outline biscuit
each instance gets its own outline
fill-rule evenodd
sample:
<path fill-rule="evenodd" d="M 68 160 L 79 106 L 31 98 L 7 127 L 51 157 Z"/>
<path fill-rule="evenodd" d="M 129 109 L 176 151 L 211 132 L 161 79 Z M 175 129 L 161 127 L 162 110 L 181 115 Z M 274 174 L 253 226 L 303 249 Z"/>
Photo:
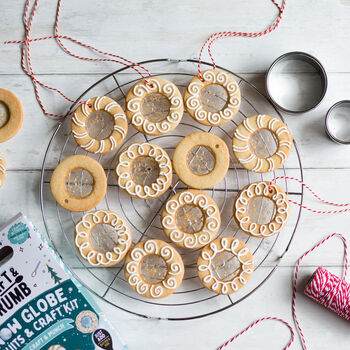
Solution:
<path fill-rule="evenodd" d="M 65 348 L 60 345 L 54 345 L 50 346 L 47 350 L 66 350 Z"/>
<path fill-rule="evenodd" d="M 93 312 L 89 310 L 87 310 L 79 313 L 77 317 L 75 322 L 78 330 L 83 333 L 91 333 L 97 328 L 98 324 L 98 319 L 97 315 Z"/>
<path fill-rule="evenodd" d="M 171 161 L 168 155 L 160 146 L 149 143 L 134 143 L 121 151 L 118 157 L 116 166 L 115 173 L 119 187 L 123 189 L 128 194 L 133 197 L 144 199 L 156 198 L 164 193 L 169 187 L 172 181 L 172 168 Z M 139 170 L 144 172 L 141 175 L 142 183 L 136 178 L 134 169 L 138 170 L 137 167 L 137 161 L 146 162 L 152 162 L 153 166 L 153 170 L 157 173 L 156 179 L 148 184 L 146 183 L 149 173 L 147 168 Z"/>
<path fill-rule="evenodd" d="M 225 176 L 229 167 L 229 152 L 225 142 L 216 135 L 205 132 L 195 132 L 183 138 L 176 147 L 173 157 L 173 167 L 180 180 L 188 186 L 197 189 L 204 189 L 213 187 L 221 181 Z M 198 146 L 207 147 L 211 152 L 214 158 L 214 162 L 213 169 L 209 170 L 206 174 L 196 174 L 191 168 L 189 160 L 188 162 L 188 157 L 192 150 Z M 200 160 L 203 165 L 205 161 Z"/>
<path fill-rule="evenodd" d="M 173 293 L 180 285 L 182 281 L 184 273 L 184 266 L 180 254 L 169 244 L 163 241 L 155 239 L 142 241 L 137 244 L 130 250 L 125 259 L 124 269 L 125 277 L 132 289 L 137 293 L 142 296 L 155 299 L 166 297 Z M 141 273 L 141 266 L 143 261 L 146 257 L 153 255 L 161 257 L 165 262 L 167 271 L 165 277 L 159 282 L 151 283 L 146 281 Z"/>
<path fill-rule="evenodd" d="M 9 118 L 7 122 L 0 128 L 0 143 L 8 140 L 15 136 L 21 127 L 23 119 L 23 112 L 21 103 L 19 99 L 11 92 L 7 90 L 0 88 L 0 101 L 7 107 L 9 114 Z"/>
<path fill-rule="evenodd" d="M 110 152 L 116 149 L 125 138 L 128 130 L 128 124 L 123 110 L 117 102 L 110 98 L 105 96 L 100 97 L 95 97 L 88 100 L 85 104 L 81 104 L 75 111 L 71 121 L 71 126 L 73 137 L 79 146 L 90 153 L 101 154 Z M 102 140 L 96 139 L 90 136 L 88 131 L 87 122 L 90 116 L 97 111 L 104 111 L 110 115 L 114 122 L 113 129 L 110 135 L 103 139 Z"/>
<path fill-rule="evenodd" d="M 283 165 L 290 154 L 293 140 L 290 132 L 287 126 L 280 120 L 268 115 L 260 115 L 262 114 L 252 116 L 244 120 L 235 130 L 232 142 L 233 153 L 240 164 L 246 169 L 261 173 L 272 171 L 277 169 Z M 249 144 L 250 138 L 253 134 L 264 129 L 269 130 L 275 137 L 277 141 L 277 149 L 275 153 L 266 158 L 260 158 L 255 154 Z"/>
<path fill-rule="evenodd" d="M 88 211 L 93 208 L 102 201 L 105 195 L 107 187 L 107 182 L 104 170 L 100 164 L 95 160 L 87 156 L 81 155 L 74 155 L 65 159 L 57 166 L 52 175 L 50 184 L 51 192 L 58 203 L 64 208 L 71 211 L 78 212 Z M 84 169 L 90 174 L 93 180 L 93 184 L 91 192 L 87 195 L 83 197 L 77 197 L 70 194 L 66 187 L 66 181 L 70 173 L 78 169 Z"/>
<path fill-rule="evenodd" d="M 231 294 L 237 291 L 245 285 L 251 277 L 254 270 L 254 259 L 252 254 L 248 247 L 241 241 L 233 237 L 220 237 L 211 242 L 202 249 L 199 255 L 197 263 L 198 276 L 201 282 L 205 287 L 214 292 L 220 294 Z M 223 276 L 219 276 L 218 272 L 216 272 L 218 267 L 228 266 L 228 263 L 217 265 L 216 267 L 214 259 L 216 257 L 221 253 L 225 253 L 232 254 L 232 259 L 234 258 L 238 266 L 232 265 L 232 268 L 228 271 L 224 271 Z"/>
<path fill-rule="evenodd" d="M 220 212 L 214 200 L 206 193 L 198 190 L 190 189 L 175 194 L 170 200 L 169 199 L 163 209 L 161 216 L 161 223 L 166 236 L 175 244 L 184 248 L 200 248 L 207 244 L 215 238 L 220 228 L 221 221 Z M 185 229 L 180 226 L 178 222 L 178 218 L 182 209 L 187 208 L 197 208 L 202 217 L 200 222 L 198 222 L 198 218 L 189 211 L 183 213 L 185 217 L 183 219 L 187 220 L 186 223 Z"/>
<path fill-rule="evenodd" d="M 246 186 L 240 191 L 235 200 L 233 210 L 234 217 L 241 230 L 251 236 L 261 238 L 268 237 L 279 233 L 286 224 L 288 220 L 290 207 L 288 198 L 286 194 L 277 184 L 266 181 L 262 181 L 260 182 L 256 182 Z M 249 203 L 252 199 L 258 197 L 266 197 L 273 201 L 275 206 L 274 216 L 268 223 L 262 224 L 252 221 L 248 213 L 248 207 Z"/>
<path fill-rule="evenodd" d="M 6 174 L 6 162 L 4 157 L 0 154 L 0 187 L 2 186 L 5 180 Z"/>
<path fill-rule="evenodd" d="M 131 242 L 131 233 L 125 220 L 120 216 L 118 214 L 108 210 L 96 210 L 83 216 L 77 224 L 75 228 L 75 245 L 82 258 L 88 261 L 92 266 L 113 266 L 122 260 L 130 248 Z M 110 225 L 115 230 L 116 238 L 116 242 L 112 250 L 107 252 L 96 251 L 91 243 L 91 234 L 94 227 L 101 224 Z"/>
<path fill-rule="evenodd" d="M 184 95 L 184 104 L 187 111 L 192 118 L 203 125 L 214 126 L 222 125 L 230 120 L 238 113 L 241 101 L 240 89 L 234 78 L 226 72 L 218 69 L 210 69 L 203 72 L 201 80 L 200 75 L 195 76 L 190 82 Z M 225 90 L 227 94 L 227 101 L 225 106 L 218 112 L 213 112 L 206 110 L 201 101 L 201 92 L 208 86 L 213 84 L 222 86 Z"/>
<path fill-rule="evenodd" d="M 162 78 L 157 77 L 153 77 L 148 79 L 137 82 L 128 92 L 126 98 L 126 115 L 132 125 L 139 131 L 144 134 L 151 135 L 162 135 L 170 132 L 175 129 L 182 119 L 184 109 L 183 104 L 183 99 L 181 94 L 177 87 L 171 82 Z M 142 112 L 142 105 L 145 97 L 152 94 L 160 94 L 167 98 L 170 106 L 167 116 L 163 119 L 159 121 L 153 121 L 146 117 Z M 150 87 L 147 82 L 151 85 Z"/>

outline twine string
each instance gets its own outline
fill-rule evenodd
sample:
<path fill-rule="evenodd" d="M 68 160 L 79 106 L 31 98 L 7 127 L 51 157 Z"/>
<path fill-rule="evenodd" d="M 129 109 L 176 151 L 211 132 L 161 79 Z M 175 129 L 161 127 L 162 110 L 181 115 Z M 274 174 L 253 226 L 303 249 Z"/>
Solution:
<path fill-rule="evenodd" d="M 216 68 L 216 64 L 212 52 L 212 46 L 215 41 L 221 38 L 232 37 L 246 37 L 255 38 L 259 37 L 264 36 L 274 31 L 279 25 L 281 21 L 285 8 L 286 4 L 286 0 L 283 0 L 282 5 L 279 5 L 276 0 L 271 0 L 276 7 L 277 7 L 279 11 L 279 15 L 271 25 L 263 31 L 257 32 L 252 32 L 230 31 L 224 31 L 215 33 L 208 37 L 208 38 L 204 43 L 201 48 L 198 61 L 198 69 L 199 77 L 203 80 L 201 68 L 201 64 L 203 52 L 206 47 L 214 69 Z"/>
<path fill-rule="evenodd" d="M 54 32 L 55 35 L 36 38 L 32 39 L 31 36 L 32 23 L 38 8 L 39 0 L 35 0 L 30 11 L 30 4 L 31 0 L 27 0 L 26 3 L 24 13 L 24 19 L 25 35 L 24 40 L 18 40 L 6 41 L 5 44 L 22 44 L 21 65 L 23 70 L 32 80 L 37 100 L 42 110 L 46 116 L 55 117 L 66 117 L 68 113 L 63 115 L 55 114 L 47 112 L 39 92 L 38 85 L 42 86 L 42 87 L 60 94 L 63 98 L 72 103 L 85 104 L 85 102 L 71 99 L 68 97 L 58 89 L 50 86 L 37 79 L 32 66 L 30 50 L 30 43 L 51 39 L 55 39 L 64 52 L 78 59 L 96 62 L 115 62 L 131 68 L 143 78 L 148 86 L 152 87 L 152 83 L 150 83 L 146 77 L 139 69 L 140 68 L 144 70 L 150 79 L 151 75 L 148 69 L 121 56 L 106 52 L 98 49 L 91 45 L 86 44 L 67 35 L 60 35 L 59 31 L 60 15 L 62 0 L 58 0 Z M 81 46 L 85 47 L 102 55 L 113 57 L 116 59 L 108 58 L 93 58 L 80 56 L 72 52 L 64 45 L 61 39 L 67 39 Z"/>
<path fill-rule="evenodd" d="M 300 323 L 296 315 L 296 302 L 297 282 L 299 271 L 299 267 L 302 260 L 308 255 L 321 246 L 332 237 L 337 237 L 343 240 L 344 248 L 344 268 L 342 280 L 344 282 L 347 277 L 348 271 L 348 247 L 346 239 L 342 234 L 337 233 L 333 233 L 323 239 L 317 244 L 312 248 L 302 255 L 298 260 L 295 267 L 293 286 L 292 305 L 292 311 L 294 322 L 297 328 L 300 340 L 302 344 L 304 350 L 307 350 L 306 340 L 301 328 Z M 331 287 L 328 292 L 328 296 L 326 296 L 318 301 L 325 306 L 329 308 L 329 299 L 333 300 L 338 293 L 344 293 L 343 297 L 339 300 L 343 301 L 338 304 L 334 304 L 335 312 L 342 314 L 347 306 L 347 302 L 350 297 L 350 290 L 344 291 L 344 289 L 339 289 L 339 283 L 330 283 Z M 313 284 L 314 293 L 318 293 L 321 284 Z M 328 279 L 327 283 L 330 282 L 331 274 L 325 274 L 324 277 Z"/>
<path fill-rule="evenodd" d="M 278 179 L 286 179 L 295 181 L 302 185 L 302 187 L 306 188 L 317 200 L 325 204 L 338 207 L 349 207 L 350 203 L 337 203 L 329 201 L 323 199 L 319 196 L 307 185 L 302 181 L 299 179 L 293 177 L 285 176 L 279 176 L 272 179 L 271 183 L 275 182 L 275 184 Z M 307 206 L 292 200 L 288 198 L 289 202 L 299 206 L 300 207 L 314 213 L 319 214 L 337 214 L 341 213 L 348 212 L 350 211 L 350 208 L 348 208 L 337 210 L 316 210 L 311 208 Z"/>
<path fill-rule="evenodd" d="M 61 117 L 66 115 L 57 115 L 50 113 L 48 113 L 45 109 L 39 92 L 38 85 L 55 92 L 59 93 L 63 97 L 69 101 L 73 103 L 76 101 L 70 99 L 66 96 L 59 90 L 48 85 L 43 83 L 37 79 L 34 73 L 31 60 L 30 49 L 30 35 L 34 16 L 38 6 L 38 0 L 35 0 L 31 11 L 30 8 L 30 0 L 27 0 L 26 2 L 24 14 L 25 39 L 22 46 L 21 63 L 22 68 L 27 75 L 32 79 L 36 97 L 41 108 L 46 115 L 52 117 Z"/>
<path fill-rule="evenodd" d="M 280 318 L 274 317 L 264 317 L 257 320 L 252 323 L 247 327 L 220 346 L 217 350 L 222 350 L 234 341 L 239 337 L 255 326 L 259 323 L 260 323 L 267 320 L 274 320 L 280 322 L 286 326 L 289 330 L 291 334 L 291 337 L 289 343 L 282 349 L 284 350 L 289 349 L 292 344 L 294 340 L 295 335 L 292 327 L 289 323 L 284 320 Z"/>
<path fill-rule="evenodd" d="M 298 331 L 299 338 L 302 344 L 303 350 L 307 350 L 306 340 L 299 321 L 296 314 L 296 303 L 297 283 L 300 265 L 303 259 L 308 255 L 321 246 L 327 241 L 333 237 L 337 237 L 342 239 L 344 247 L 344 264 L 343 275 L 340 280 L 326 270 L 322 269 L 321 275 L 320 275 L 324 283 L 311 283 L 308 288 L 310 289 L 309 293 L 315 296 L 319 296 L 323 285 L 327 285 L 326 292 L 320 297 L 312 297 L 321 304 L 337 313 L 341 316 L 350 319 L 348 309 L 350 302 L 350 285 L 345 282 L 348 274 L 348 246 L 345 236 L 338 233 L 334 233 L 322 239 L 322 240 L 312 248 L 303 254 L 298 260 L 295 266 L 293 281 L 292 308 L 292 313 L 294 322 Z M 291 338 L 284 350 L 288 349 L 292 345 L 295 335 L 292 326 L 283 319 L 275 317 L 263 317 L 253 322 L 247 327 L 220 346 L 217 350 L 222 350 L 260 322 L 268 320 L 275 320 L 280 322 L 289 328 L 291 334 Z"/>

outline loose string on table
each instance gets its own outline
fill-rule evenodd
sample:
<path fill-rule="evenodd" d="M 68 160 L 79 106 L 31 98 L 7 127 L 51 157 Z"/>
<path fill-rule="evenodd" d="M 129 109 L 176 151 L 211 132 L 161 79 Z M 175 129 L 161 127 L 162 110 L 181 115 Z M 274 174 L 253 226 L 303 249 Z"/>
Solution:
<path fill-rule="evenodd" d="M 337 203 L 329 201 L 323 199 L 319 196 L 307 185 L 301 180 L 297 178 L 286 176 L 279 176 L 272 179 L 271 183 L 275 182 L 275 184 L 278 179 L 284 179 L 296 181 L 309 191 L 316 199 L 328 205 L 340 207 L 346 207 L 350 206 L 350 203 Z M 348 208 L 337 210 L 316 210 L 311 208 L 307 206 L 292 200 L 289 197 L 288 200 L 289 202 L 299 206 L 302 208 L 314 213 L 319 214 L 336 214 L 340 213 L 349 212 L 350 208 Z"/>
<path fill-rule="evenodd" d="M 278 9 L 279 11 L 279 15 L 275 20 L 268 28 L 263 31 L 257 32 L 252 32 L 230 31 L 223 31 L 212 34 L 204 43 L 201 48 L 199 56 L 198 69 L 198 73 L 201 79 L 203 79 L 201 68 L 201 64 L 203 52 L 205 47 L 207 46 L 207 50 L 210 58 L 212 62 L 214 69 L 216 68 L 216 64 L 213 57 L 212 52 L 212 46 L 215 41 L 221 38 L 230 37 L 246 37 L 255 38 L 263 36 L 268 34 L 274 31 L 279 25 L 281 21 L 285 8 L 286 4 L 286 0 L 282 0 L 282 5 L 279 5 L 276 0 L 271 0 Z"/>
<path fill-rule="evenodd" d="M 319 267 L 316 272 L 314 277 L 305 289 L 305 293 L 322 305 L 348 320 L 350 320 L 350 285 L 346 281 L 348 270 L 348 246 L 345 236 L 338 233 L 333 233 L 323 239 L 312 248 L 303 254 L 298 260 L 295 266 L 293 279 L 292 308 L 293 319 L 296 326 L 303 349 L 307 350 L 306 340 L 299 321 L 296 314 L 296 303 L 297 283 L 300 265 L 303 259 L 326 242 L 333 237 L 337 237 L 343 240 L 344 248 L 344 266 L 342 279 L 335 276 L 323 268 Z M 291 334 L 291 338 L 284 350 L 288 349 L 294 341 L 294 332 L 292 326 L 286 321 L 280 318 L 274 317 L 264 317 L 255 321 L 239 333 L 234 336 L 216 350 L 222 350 L 260 322 L 268 320 L 275 320 L 280 322 L 289 328 Z"/>
<path fill-rule="evenodd" d="M 336 237 L 342 239 L 344 246 L 344 266 L 343 277 L 340 279 L 335 279 L 334 276 L 324 269 L 324 273 L 320 275 L 321 278 L 314 283 L 310 284 L 311 290 L 308 292 L 317 297 L 317 301 L 329 309 L 350 320 L 350 312 L 349 308 L 350 300 L 350 286 L 346 282 L 348 270 L 348 247 L 346 239 L 342 234 L 337 233 L 333 233 L 322 240 L 312 248 L 302 255 L 298 260 L 295 267 L 293 286 L 292 307 L 293 318 L 304 350 L 307 350 L 306 341 L 296 314 L 296 303 L 295 303 L 297 288 L 297 282 L 300 263 L 305 257 L 318 248 L 331 238 Z M 327 292 L 323 294 L 319 292 L 323 284 L 326 285 Z M 318 296 L 322 295 L 322 297 Z"/>
<path fill-rule="evenodd" d="M 78 59 L 96 62 L 115 62 L 131 68 L 137 72 L 145 80 L 146 84 L 152 87 L 152 83 L 149 82 L 147 77 L 139 70 L 142 69 L 146 72 L 149 78 L 151 77 L 149 70 L 144 67 L 121 56 L 106 52 L 98 49 L 66 35 L 60 35 L 59 30 L 59 25 L 62 0 L 58 0 L 55 24 L 54 31 L 55 35 L 36 38 L 32 39 L 31 36 L 32 23 L 38 8 L 39 0 L 35 0 L 30 12 L 30 4 L 31 0 L 27 0 L 25 5 L 24 16 L 25 38 L 21 41 L 6 41 L 5 44 L 21 43 L 22 45 L 21 65 L 23 70 L 32 80 L 37 100 L 41 108 L 46 116 L 55 117 L 65 117 L 69 113 L 62 115 L 50 113 L 46 110 L 39 91 L 38 85 L 55 92 L 59 94 L 68 101 L 72 103 L 84 104 L 85 102 L 77 100 L 74 100 L 68 97 L 58 89 L 50 86 L 37 79 L 32 66 L 30 50 L 31 43 L 34 42 L 51 39 L 56 39 L 59 45 L 63 50 L 66 53 Z M 74 53 L 64 45 L 61 39 L 67 39 L 81 46 L 85 47 L 103 55 L 113 57 L 116 59 L 106 58 L 93 58 L 81 56 Z"/>
<path fill-rule="evenodd" d="M 274 320 L 280 322 L 286 326 L 289 330 L 291 334 L 291 337 L 289 343 L 285 346 L 283 350 L 289 349 L 294 340 L 295 335 L 292 327 L 289 323 L 284 320 L 280 318 L 274 317 L 264 317 L 257 320 L 252 323 L 247 327 L 220 346 L 217 350 L 221 350 L 223 349 L 233 342 L 239 337 L 255 326 L 259 323 L 260 323 L 267 320 Z"/>

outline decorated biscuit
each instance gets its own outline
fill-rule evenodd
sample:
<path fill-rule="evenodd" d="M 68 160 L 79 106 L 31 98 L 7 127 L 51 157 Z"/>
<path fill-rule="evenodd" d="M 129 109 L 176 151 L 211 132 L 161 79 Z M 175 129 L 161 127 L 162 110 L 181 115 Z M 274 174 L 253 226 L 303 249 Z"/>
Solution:
<path fill-rule="evenodd" d="M 175 194 L 166 204 L 163 209 L 161 216 L 161 223 L 164 231 L 168 238 L 175 244 L 184 248 L 199 248 L 207 244 L 215 238 L 220 228 L 221 221 L 220 212 L 214 200 L 209 195 L 202 191 L 190 189 Z"/>
<path fill-rule="evenodd" d="M 210 69 L 203 72 L 202 76 L 198 75 L 192 79 L 188 86 L 184 96 L 184 104 L 187 111 L 193 119 L 202 124 L 209 126 L 217 126 L 228 122 L 238 113 L 241 100 L 240 88 L 234 78 L 228 73 L 219 69 Z M 201 96 L 204 89 L 211 85 L 218 85 L 222 87 L 226 93 L 227 100 L 223 108 L 217 111 L 209 111 L 202 101 Z"/>
<path fill-rule="evenodd" d="M 151 135 L 162 135 L 170 132 L 175 129 L 182 119 L 184 109 L 182 95 L 176 86 L 171 82 L 162 78 L 157 77 L 153 77 L 148 79 L 137 82 L 128 92 L 126 98 L 126 114 L 131 124 L 139 131 L 144 134 Z M 144 101 L 148 96 L 158 94 L 163 96 L 169 101 L 169 107 L 165 117 L 159 120 L 153 120 L 143 113 L 142 109 Z"/>
<path fill-rule="evenodd" d="M 87 310 L 79 313 L 76 319 L 75 323 L 78 330 L 83 333 L 91 333 L 97 328 L 98 324 L 98 316 L 93 312 L 89 310 Z"/>
<path fill-rule="evenodd" d="M 107 210 L 96 210 L 83 216 L 77 224 L 75 228 L 75 245 L 82 258 L 88 261 L 91 265 L 101 267 L 114 265 L 121 261 L 129 250 L 131 243 L 131 233 L 125 220 L 121 216 L 114 212 Z M 99 225 L 109 225 L 114 235 L 109 235 L 104 239 L 109 238 L 112 242 L 108 247 L 104 247 L 103 251 L 98 250 L 94 245 L 92 241 L 92 230 Z M 107 236 L 106 232 L 104 236 Z"/>
<path fill-rule="evenodd" d="M 184 266 L 180 254 L 169 244 L 161 240 L 153 239 L 140 242 L 133 247 L 126 256 L 124 267 L 124 271 L 126 279 L 133 290 L 140 295 L 146 297 L 155 299 L 163 298 L 173 293 L 180 285 L 182 281 L 184 273 Z M 145 262 L 149 259 L 153 259 L 153 261 Z"/>
<path fill-rule="evenodd" d="M 247 246 L 239 240 L 233 237 L 220 237 L 211 242 L 202 249 L 199 255 L 197 263 L 198 276 L 203 285 L 210 290 L 219 294 L 231 294 L 237 291 L 245 285 L 251 277 L 254 269 L 253 255 Z"/>
<path fill-rule="evenodd" d="M 95 97 L 88 100 L 85 104 L 81 104 L 76 110 L 71 120 L 71 125 L 73 137 L 80 147 L 89 152 L 97 154 L 106 153 L 110 152 L 116 149 L 124 139 L 126 136 L 128 128 L 127 120 L 123 110 L 117 102 L 110 98 L 105 96 Z M 89 134 L 88 125 L 89 118 L 95 113 L 99 113 L 100 112 L 104 112 L 109 114 L 113 122 L 111 133 L 101 140 L 97 136 L 93 137 Z"/>
<path fill-rule="evenodd" d="M 0 187 L 2 186 L 5 180 L 6 174 L 6 162 L 4 157 L 0 154 Z"/>
<path fill-rule="evenodd" d="M 134 143 L 121 151 L 118 157 L 116 166 L 115 173 L 119 187 L 123 189 L 128 194 L 133 197 L 144 199 L 156 198 L 164 193 L 170 187 L 172 180 L 172 168 L 171 161 L 167 153 L 159 145 L 148 143 Z"/>
<path fill-rule="evenodd" d="M 234 217 L 241 230 L 251 236 L 262 238 L 268 237 L 279 233 L 287 223 L 289 216 L 289 211 L 290 207 L 288 198 L 286 194 L 277 184 L 266 181 L 259 182 L 256 182 L 246 186 L 240 191 L 235 200 L 233 211 Z M 271 214 L 266 218 L 261 216 L 261 209 L 259 206 L 259 219 L 263 219 L 263 222 L 255 222 L 252 217 L 254 213 L 254 206 L 252 209 L 252 214 L 250 214 L 249 209 L 250 204 L 257 199 L 271 201 L 273 205 L 272 216 Z"/>
<path fill-rule="evenodd" d="M 247 118 L 237 127 L 233 137 L 232 144 L 233 153 L 240 164 L 245 168 L 249 170 L 261 173 L 272 171 L 277 169 L 283 165 L 291 152 L 293 140 L 290 132 L 287 126 L 280 120 L 271 116 L 260 114 Z M 267 130 L 273 134 L 277 143 L 277 148 L 275 152 L 266 157 L 260 157 L 251 146 L 250 141 L 253 135 L 263 130 Z"/>

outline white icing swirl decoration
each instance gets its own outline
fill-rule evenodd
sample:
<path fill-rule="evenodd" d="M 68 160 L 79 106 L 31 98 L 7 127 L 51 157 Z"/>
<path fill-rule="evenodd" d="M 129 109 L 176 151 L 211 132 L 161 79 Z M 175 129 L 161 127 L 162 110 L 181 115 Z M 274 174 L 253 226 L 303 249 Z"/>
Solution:
<path fill-rule="evenodd" d="M 289 201 L 285 192 L 276 184 L 267 181 L 263 181 L 250 184 L 243 188 L 236 198 L 233 211 L 235 219 L 241 229 L 246 233 L 255 237 L 265 238 L 279 233 L 286 224 L 289 217 Z M 257 197 L 265 197 L 271 199 L 275 205 L 275 214 L 269 223 L 264 224 L 260 224 L 252 221 L 248 214 L 248 205 L 250 200 Z"/>
<path fill-rule="evenodd" d="M 155 198 L 159 196 L 167 190 L 171 184 L 172 178 L 172 168 L 171 161 L 167 153 L 158 145 L 147 143 L 134 143 L 129 146 L 120 153 L 116 166 L 115 172 L 119 186 L 130 195 L 143 199 Z M 150 185 L 142 185 L 135 183 L 132 177 L 131 170 L 132 163 L 140 156 L 143 156 L 152 158 L 157 162 L 159 169 L 159 174 L 156 180 Z"/>
<path fill-rule="evenodd" d="M 124 271 L 126 279 L 131 287 L 140 295 L 151 298 L 163 298 L 173 293 L 180 285 L 182 281 L 184 273 L 184 267 L 180 254 L 170 245 L 163 241 L 154 239 L 156 240 L 148 240 L 140 242 L 128 253 L 124 266 Z M 151 283 L 146 281 L 141 274 L 141 265 L 144 258 L 151 255 L 156 255 L 160 257 L 165 261 L 167 270 L 166 275 L 162 281 Z"/>
<path fill-rule="evenodd" d="M 4 158 L 0 153 L 0 187 L 2 186 L 6 175 L 6 163 Z"/>
<path fill-rule="evenodd" d="M 230 74 L 218 69 L 211 69 L 203 72 L 203 82 L 198 75 L 193 78 L 187 88 L 184 98 L 185 107 L 190 116 L 201 124 L 213 126 L 221 125 L 229 121 L 238 113 L 241 100 L 240 89 L 234 78 Z M 222 86 L 227 91 L 227 102 L 223 109 L 217 112 L 213 112 L 206 110 L 201 101 L 201 91 L 208 86 L 214 84 Z"/>
<path fill-rule="evenodd" d="M 233 237 L 221 237 L 223 238 L 218 238 L 203 248 L 198 258 L 197 267 L 199 277 L 204 286 L 216 293 L 223 294 L 230 294 L 237 291 L 248 282 L 254 270 L 253 256 L 248 247 L 244 243 Z M 226 281 L 218 279 L 213 272 L 213 261 L 216 256 L 224 252 L 229 252 L 236 258 L 240 265 L 236 272 L 232 271 L 232 278 Z"/>
<path fill-rule="evenodd" d="M 81 148 L 91 153 L 100 154 L 110 152 L 116 149 L 125 138 L 127 133 L 128 127 L 127 120 L 123 110 L 117 102 L 110 98 L 105 96 L 90 98 L 86 103 L 79 106 L 76 110 L 72 118 L 71 123 L 72 133 L 74 138 Z M 102 140 L 96 139 L 90 136 L 88 131 L 87 122 L 91 114 L 98 111 L 104 111 L 112 117 L 114 122 L 113 129 L 108 137 Z"/>
<path fill-rule="evenodd" d="M 141 132 L 148 135 L 156 135 L 165 134 L 172 131 L 180 122 L 182 118 L 184 108 L 181 94 L 175 84 L 162 78 L 154 77 L 149 79 L 148 78 L 148 83 L 144 80 L 137 82 L 129 91 L 126 97 L 126 114 L 129 120 L 134 127 Z M 164 96 L 168 99 L 170 106 L 167 116 L 161 120 L 156 122 L 149 120 L 146 116 L 142 114 L 142 104 L 145 97 L 152 94 L 160 94 Z"/>
<path fill-rule="evenodd" d="M 234 134 L 232 142 L 233 152 L 236 158 L 243 167 L 249 170 L 262 173 L 275 170 L 284 164 L 290 153 L 292 148 L 292 136 L 287 126 L 280 120 L 271 116 L 259 114 L 254 116 L 249 117 L 239 124 Z M 251 136 L 257 132 L 264 129 L 269 130 L 275 137 L 277 141 L 277 150 L 270 156 L 265 158 L 261 158 L 256 155 L 250 147 L 249 142 Z"/>
<path fill-rule="evenodd" d="M 214 200 L 204 192 L 190 189 L 176 194 L 167 202 L 163 210 L 161 222 L 164 232 L 173 243 L 181 247 L 188 248 L 198 248 L 204 246 L 214 239 L 220 228 L 221 221 L 219 210 Z M 203 215 L 203 225 L 198 232 L 188 233 L 181 230 L 176 223 L 177 212 L 185 205 L 190 205 L 199 208 Z"/>
<path fill-rule="evenodd" d="M 93 266 L 111 266 L 116 264 L 122 260 L 130 248 L 131 242 L 131 233 L 124 219 L 114 212 L 107 210 L 96 210 L 83 216 L 77 224 L 75 230 L 75 244 L 81 256 Z M 115 230 L 116 236 L 116 243 L 112 250 L 104 253 L 94 249 L 91 243 L 91 233 L 94 227 L 101 224 L 105 224 L 110 226 Z"/>

